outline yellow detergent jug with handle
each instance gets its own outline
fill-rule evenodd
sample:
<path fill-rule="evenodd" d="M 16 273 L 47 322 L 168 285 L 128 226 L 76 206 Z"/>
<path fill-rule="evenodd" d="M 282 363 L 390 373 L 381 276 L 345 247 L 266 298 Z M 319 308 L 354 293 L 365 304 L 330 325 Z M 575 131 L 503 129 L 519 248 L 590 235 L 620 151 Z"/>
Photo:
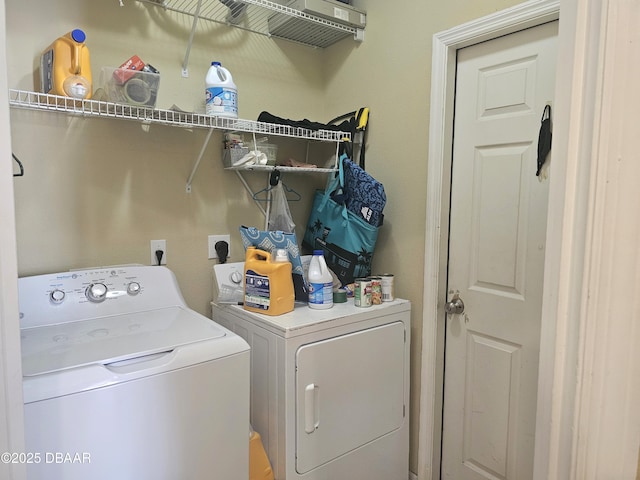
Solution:
<path fill-rule="evenodd" d="M 250 446 L 249 451 L 250 455 L 249 472 L 249 480 L 274 480 L 274 476 L 271 465 L 267 456 L 259 433 L 252 430 L 250 433 Z"/>
<path fill-rule="evenodd" d="M 92 95 L 92 80 L 89 49 L 86 44 L 86 33 L 80 29 L 74 29 L 54 41 L 43 53 L 41 57 L 41 91 L 45 93 L 71 97 L 81 99 L 89 99 Z"/>
<path fill-rule="evenodd" d="M 276 258 L 273 262 L 271 253 L 252 247 L 246 249 L 244 279 L 244 309 L 251 311 L 268 315 L 280 315 L 294 310 L 295 295 L 292 274 L 292 265 L 288 259 L 286 250 L 279 250 L 276 254 Z"/>

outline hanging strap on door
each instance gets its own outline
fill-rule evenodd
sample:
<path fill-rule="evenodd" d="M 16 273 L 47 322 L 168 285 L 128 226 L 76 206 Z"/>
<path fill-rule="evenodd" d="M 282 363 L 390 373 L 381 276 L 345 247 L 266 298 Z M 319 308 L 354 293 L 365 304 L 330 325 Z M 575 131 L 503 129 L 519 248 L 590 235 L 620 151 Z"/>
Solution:
<path fill-rule="evenodd" d="M 536 176 L 540 176 L 541 170 L 551 149 L 552 140 L 551 123 L 551 105 L 546 105 L 543 112 L 541 120 L 541 125 L 539 133 L 537 167 Z"/>
<path fill-rule="evenodd" d="M 17 164 L 19 168 L 19 173 L 14 173 L 13 176 L 16 177 L 20 176 L 24 176 L 24 169 L 23 165 L 19 159 L 12 153 L 12 157 L 13 159 Z"/>

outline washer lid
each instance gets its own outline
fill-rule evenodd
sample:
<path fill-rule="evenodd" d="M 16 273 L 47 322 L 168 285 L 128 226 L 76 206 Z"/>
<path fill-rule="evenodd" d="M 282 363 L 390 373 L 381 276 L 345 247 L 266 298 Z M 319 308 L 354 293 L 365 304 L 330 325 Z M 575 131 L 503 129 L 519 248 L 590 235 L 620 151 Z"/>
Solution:
<path fill-rule="evenodd" d="M 118 315 L 68 323 L 21 329 L 22 362 L 23 376 L 35 376 L 92 364 L 108 364 L 151 354 L 170 351 L 179 346 L 225 337 L 227 331 L 209 319 L 195 312 L 179 307 L 171 307 L 124 315 Z"/>

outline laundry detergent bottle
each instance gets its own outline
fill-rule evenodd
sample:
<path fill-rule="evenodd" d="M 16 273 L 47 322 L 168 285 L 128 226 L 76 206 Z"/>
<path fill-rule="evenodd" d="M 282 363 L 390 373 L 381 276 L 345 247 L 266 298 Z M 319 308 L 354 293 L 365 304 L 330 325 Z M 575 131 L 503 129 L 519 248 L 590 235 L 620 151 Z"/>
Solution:
<path fill-rule="evenodd" d="M 326 263 L 323 250 L 314 250 L 313 255 L 310 261 L 308 272 L 308 277 L 309 299 L 308 306 L 313 309 L 327 309 L 333 307 L 333 277 Z"/>
<path fill-rule="evenodd" d="M 80 29 L 74 29 L 54 41 L 42 54 L 40 74 L 41 78 L 41 91 L 45 93 L 71 97 L 81 99 L 89 99 L 92 95 L 92 79 L 89 50 L 86 44 L 86 33 Z"/>
<path fill-rule="evenodd" d="M 271 253 L 252 247 L 248 247 L 245 256 L 244 287 L 244 310 L 275 316 L 289 312 L 294 309 L 295 296 L 292 275 L 292 266 L 285 251 L 276 255 L 278 261 L 272 260 Z"/>
<path fill-rule="evenodd" d="M 237 88 L 234 82 L 231 73 L 219 62 L 213 61 L 205 77 L 205 113 L 208 115 L 236 118 L 238 117 L 238 99 Z"/>

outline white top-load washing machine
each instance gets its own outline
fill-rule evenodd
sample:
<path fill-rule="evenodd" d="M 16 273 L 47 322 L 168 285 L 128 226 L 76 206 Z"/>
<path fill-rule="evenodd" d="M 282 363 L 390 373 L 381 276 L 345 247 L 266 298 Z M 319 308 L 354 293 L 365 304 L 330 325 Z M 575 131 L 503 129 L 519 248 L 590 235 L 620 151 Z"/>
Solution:
<path fill-rule="evenodd" d="M 237 335 L 186 307 L 172 272 L 164 267 L 121 266 L 19 278 L 19 290 L 26 443 L 24 458 L 30 480 L 160 480 L 247 479 L 249 447 L 249 345 Z"/>
<path fill-rule="evenodd" d="M 213 319 L 243 337 L 251 345 L 251 425 L 260 434 L 277 480 L 406 480 L 408 476 L 409 436 L 409 373 L 410 301 L 400 299 L 365 308 L 355 307 L 352 299 L 325 310 L 314 310 L 303 304 L 297 305 L 293 312 L 277 316 L 269 316 L 247 311 L 240 305 L 219 303 L 214 294 Z M 243 262 L 214 266 L 215 284 L 219 292 L 242 288 Z"/>

